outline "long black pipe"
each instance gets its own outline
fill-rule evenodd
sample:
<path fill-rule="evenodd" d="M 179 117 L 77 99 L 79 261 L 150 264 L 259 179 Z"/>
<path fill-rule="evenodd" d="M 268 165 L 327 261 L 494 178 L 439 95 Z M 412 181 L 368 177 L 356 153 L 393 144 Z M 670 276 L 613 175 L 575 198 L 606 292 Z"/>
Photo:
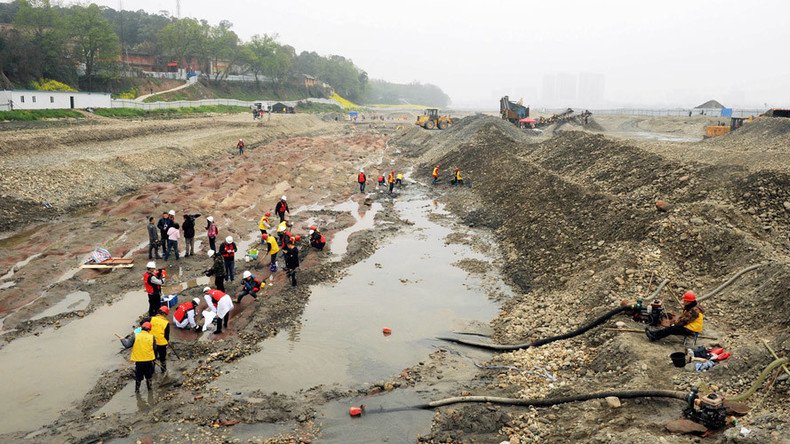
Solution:
<path fill-rule="evenodd" d="M 438 339 L 446 341 L 489 350 L 506 351 L 511 351 L 533 347 L 538 347 L 555 341 L 567 339 L 580 335 L 601 324 L 616 315 L 632 308 L 631 306 L 621 306 L 598 317 L 576 329 L 559 335 L 541 339 L 527 343 L 507 345 L 493 344 L 448 337 L 439 337 Z"/>
<path fill-rule="evenodd" d="M 544 407 L 567 403 L 585 401 L 595 399 L 602 399 L 608 397 L 616 397 L 622 399 L 645 398 L 670 398 L 682 400 L 686 400 L 688 396 L 687 392 L 664 390 L 614 390 L 602 392 L 583 394 L 562 397 L 531 399 L 509 398 L 482 396 L 471 396 L 453 397 L 430 402 L 426 404 L 415 406 L 416 408 L 425 409 L 431 409 L 448 405 L 462 403 L 476 403 L 481 402 L 506 405 Z"/>

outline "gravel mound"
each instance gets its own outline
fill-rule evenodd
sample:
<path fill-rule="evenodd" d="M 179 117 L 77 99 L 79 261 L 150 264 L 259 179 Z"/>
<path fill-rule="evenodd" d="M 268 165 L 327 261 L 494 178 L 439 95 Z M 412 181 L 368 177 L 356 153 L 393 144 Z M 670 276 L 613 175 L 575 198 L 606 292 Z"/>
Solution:
<path fill-rule="evenodd" d="M 790 119 L 786 118 L 759 117 L 750 124 L 746 124 L 737 130 L 720 137 L 710 139 L 706 142 L 726 148 L 729 148 L 746 151 L 775 151 L 790 152 Z"/>

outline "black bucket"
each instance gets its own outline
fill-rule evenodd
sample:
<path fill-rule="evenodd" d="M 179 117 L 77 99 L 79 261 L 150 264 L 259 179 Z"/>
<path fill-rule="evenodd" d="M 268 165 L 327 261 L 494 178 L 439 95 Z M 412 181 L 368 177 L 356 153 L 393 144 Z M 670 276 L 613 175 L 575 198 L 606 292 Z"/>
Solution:
<path fill-rule="evenodd" d="M 675 352 L 670 354 L 670 357 L 674 366 L 680 368 L 686 367 L 685 366 L 687 362 L 687 356 L 685 352 Z"/>

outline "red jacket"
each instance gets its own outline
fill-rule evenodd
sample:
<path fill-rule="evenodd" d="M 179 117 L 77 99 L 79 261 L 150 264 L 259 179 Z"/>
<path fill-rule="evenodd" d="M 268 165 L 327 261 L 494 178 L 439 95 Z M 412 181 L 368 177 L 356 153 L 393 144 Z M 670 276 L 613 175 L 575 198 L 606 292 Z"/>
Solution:
<path fill-rule="evenodd" d="M 235 253 L 237 250 L 235 243 L 229 243 L 223 242 L 220 246 L 220 252 L 223 258 L 230 259 L 235 258 Z"/>
<path fill-rule="evenodd" d="M 176 310 L 173 317 L 175 321 L 182 322 L 187 312 L 195 309 L 194 303 L 192 301 L 188 301 L 179 305 Z"/>
<path fill-rule="evenodd" d="M 360 172 L 358 176 L 358 183 L 365 183 L 366 181 L 366 176 L 364 173 Z"/>
<path fill-rule="evenodd" d="M 226 293 L 216 289 L 212 289 L 206 294 L 209 294 L 213 300 L 216 306 L 220 299 L 226 295 Z"/>

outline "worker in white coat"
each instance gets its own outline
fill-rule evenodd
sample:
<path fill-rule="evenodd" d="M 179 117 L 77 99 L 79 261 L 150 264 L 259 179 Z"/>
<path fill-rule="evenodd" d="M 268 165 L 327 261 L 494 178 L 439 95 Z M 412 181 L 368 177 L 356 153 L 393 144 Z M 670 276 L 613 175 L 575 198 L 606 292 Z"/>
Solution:
<path fill-rule="evenodd" d="M 204 288 L 205 299 L 208 305 L 208 307 L 216 316 L 217 328 L 214 333 L 219 335 L 222 331 L 223 325 L 226 329 L 228 326 L 229 313 L 233 308 L 233 304 L 231 296 L 219 290 L 208 287 Z"/>

